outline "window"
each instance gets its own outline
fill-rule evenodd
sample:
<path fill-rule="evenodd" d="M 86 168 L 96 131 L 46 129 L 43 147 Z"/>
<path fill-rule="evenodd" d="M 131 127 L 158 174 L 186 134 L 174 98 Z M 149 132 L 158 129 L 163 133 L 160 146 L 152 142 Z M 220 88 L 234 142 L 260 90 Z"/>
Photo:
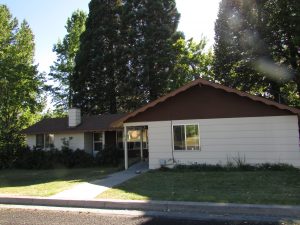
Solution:
<path fill-rule="evenodd" d="M 104 146 L 104 132 L 100 132 L 98 133 L 94 133 L 93 136 L 94 147 L 94 151 L 99 151 L 103 150 Z"/>
<path fill-rule="evenodd" d="M 43 148 L 41 149 L 48 148 L 53 148 L 54 146 L 54 134 L 37 134 L 36 137 L 36 147 L 39 148 Z"/>
<path fill-rule="evenodd" d="M 53 148 L 54 146 L 54 135 L 52 134 L 46 134 L 45 137 L 45 148 Z"/>
<path fill-rule="evenodd" d="M 200 150 L 199 128 L 199 127 L 196 123 L 195 125 L 174 125 L 173 128 L 173 134 L 174 146 L 174 150 Z"/>
<path fill-rule="evenodd" d="M 37 134 L 36 137 L 36 147 L 39 148 L 44 148 L 44 134 Z"/>

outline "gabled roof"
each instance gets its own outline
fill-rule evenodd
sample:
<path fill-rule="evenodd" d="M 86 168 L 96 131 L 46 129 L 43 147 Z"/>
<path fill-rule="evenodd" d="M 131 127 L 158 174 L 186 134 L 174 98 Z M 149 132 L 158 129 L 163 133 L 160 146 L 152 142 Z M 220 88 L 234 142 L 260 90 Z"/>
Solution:
<path fill-rule="evenodd" d="M 223 85 L 207 81 L 201 78 L 199 78 L 173 91 L 168 94 L 157 99 L 136 110 L 133 112 L 128 114 L 116 121 L 112 123 L 112 126 L 116 127 L 120 126 L 129 119 L 136 116 L 136 115 L 145 111 L 149 109 L 150 108 L 154 107 L 170 98 L 175 96 L 189 89 L 198 85 L 202 85 L 212 87 L 218 89 L 220 89 L 229 93 L 233 93 L 242 97 L 248 98 L 254 101 L 260 102 L 266 105 L 273 106 L 277 108 L 282 110 L 286 110 L 294 114 L 299 115 L 300 115 L 300 109 L 295 108 L 287 106 L 265 98 L 253 95 L 250 94 L 239 90 L 227 87 Z"/>
<path fill-rule="evenodd" d="M 22 131 L 22 133 L 27 134 L 50 133 L 63 133 L 72 132 L 70 133 L 79 132 L 98 131 L 102 131 L 117 130 L 111 126 L 111 123 L 125 116 L 127 114 L 102 114 L 104 115 L 84 116 L 83 115 L 81 124 L 75 127 L 68 127 L 68 117 L 60 118 L 52 118 L 44 119 Z"/>

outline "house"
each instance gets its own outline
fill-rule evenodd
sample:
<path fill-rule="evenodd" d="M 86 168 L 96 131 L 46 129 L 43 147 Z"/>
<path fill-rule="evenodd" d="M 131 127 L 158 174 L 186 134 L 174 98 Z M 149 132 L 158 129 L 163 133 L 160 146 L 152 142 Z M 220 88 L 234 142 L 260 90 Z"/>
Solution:
<path fill-rule="evenodd" d="M 300 110 L 224 86 L 201 79 L 198 79 L 126 115 L 112 124 L 115 127 L 124 127 L 124 134 L 136 129 L 147 134 L 149 153 L 149 169 L 155 169 L 164 166 L 178 164 L 224 164 L 229 161 L 242 160 L 249 164 L 264 163 L 285 163 L 300 167 L 299 130 L 299 120 Z M 128 168 L 128 159 L 127 138 L 125 142 L 125 167 Z"/>
<path fill-rule="evenodd" d="M 91 116 L 87 116 L 81 117 L 81 109 L 73 108 L 69 110 L 69 117 L 59 118 L 50 118 L 44 119 L 23 131 L 26 135 L 27 145 L 31 148 L 38 148 L 48 150 L 52 148 L 60 149 L 64 146 L 74 150 L 79 149 L 84 150 L 88 153 L 95 155 L 106 146 L 111 146 L 121 148 L 123 149 L 123 132 L 122 128 L 114 128 L 110 126 L 112 122 L 123 117 L 125 114 L 116 114 L 112 115 L 108 114 Z"/>
<path fill-rule="evenodd" d="M 289 163 L 300 168 L 299 129 L 299 120 L 300 110 L 218 84 L 198 79 L 144 106 L 129 114 L 105 115 L 90 117 L 83 117 L 80 124 L 80 109 L 71 109 L 69 113 L 69 124 L 67 118 L 42 121 L 26 130 L 28 146 L 38 145 L 47 148 L 50 142 L 56 147 L 62 145 L 62 140 L 67 139 L 70 147 L 84 149 L 88 152 L 93 153 L 102 149 L 108 142 L 109 136 L 115 136 L 115 145 L 124 146 L 125 168 L 128 168 L 128 158 L 133 149 L 137 150 L 142 158 L 148 157 L 150 170 L 165 166 L 172 166 L 176 164 L 214 164 L 237 160 L 244 160 L 248 163 Z"/>

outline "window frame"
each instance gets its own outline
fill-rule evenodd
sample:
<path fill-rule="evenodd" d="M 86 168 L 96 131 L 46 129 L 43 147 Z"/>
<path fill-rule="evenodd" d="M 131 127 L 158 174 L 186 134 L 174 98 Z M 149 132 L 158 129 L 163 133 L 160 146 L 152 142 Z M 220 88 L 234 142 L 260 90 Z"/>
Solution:
<path fill-rule="evenodd" d="M 48 134 L 44 134 L 44 147 L 45 149 L 49 149 L 54 147 L 54 134 L 46 133 Z M 48 138 L 48 144 L 47 141 L 47 136 Z"/>
<path fill-rule="evenodd" d="M 93 132 L 93 152 L 99 152 L 104 150 L 105 146 L 105 132 L 103 131 L 99 132 Z M 102 141 L 95 141 L 95 134 L 101 134 L 102 136 Z M 95 150 L 95 143 L 102 143 L 102 149 L 100 150 Z"/>
<path fill-rule="evenodd" d="M 40 134 L 36 134 L 35 138 L 36 140 L 35 147 L 38 149 L 44 149 L 45 147 L 45 134 L 43 133 L 38 133 Z M 43 137 L 41 138 L 43 141 L 42 145 L 38 145 L 38 136 Z"/>
<path fill-rule="evenodd" d="M 182 123 L 178 124 L 172 124 L 172 148 L 174 152 L 190 152 L 201 151 L 201 147 L 200 142 L 201 144 L 200 137 L 200 127 L 199 123 Z M 187 149 L 187 138 L 186 140 L 187 136 L 186 127 L 192 125 L 193 127 L 193 125 L 198 127 L 198 141 L 199 149 L 197 149 L 191 150 Z M 185 132 L 184 139 L 185 149 L 177 150 L 175 149 L 175 145 L 174 128 L 176 126 L 184 126 L 184 134 Z"/>
<path fill-rule="evenodd" d="M 38 133 L 40 134 L 36 134 L 36 148 L 41 149 L 47 150 L 48 149 L 54 148 L 54 143 L 55 135 L 52 133 Z M 43 145 L 42 146 L 38 146 L 37 143 L 37 137 L 38 135 L 42 136 L 43 141 Z M 48 142 L 47 139 L 47 135 L 48 137 Z"/>

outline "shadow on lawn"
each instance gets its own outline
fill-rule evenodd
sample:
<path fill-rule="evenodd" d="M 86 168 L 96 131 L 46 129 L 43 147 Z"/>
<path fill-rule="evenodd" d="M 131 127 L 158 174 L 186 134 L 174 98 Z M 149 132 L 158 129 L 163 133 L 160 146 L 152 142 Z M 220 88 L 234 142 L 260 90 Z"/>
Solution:
<path fill-rule="evenodd" d="M 300 205 L 300 194 L 299 190 L 300 184 L 300 171 L 245 171 L 225 172 L 219 171 L 215 172 L 185 171 L 178 172 L 172 171 L 150 171 L 113 188 L 101 194 L 99 198 L 123 199 L 140 200 L 155 200 L 178 201 L 212 202 L 233 203 L 262 204 Z"/>
<path fill-rule="evenodd" d="M 116 167 L 114 168 L 110 167 L 105 168 L 92 168 L 76 169 L 62 169 L 40 170 L 0 170 L 0 188 L 9 187 L 16 187 L 34 185 L 51 182 L 58 181 L 65 181 L 84 182 L 88 182 L 96 179 L 100 179 L 104 177 L 108 174 L 116 171 L 121 168 Z"/>

